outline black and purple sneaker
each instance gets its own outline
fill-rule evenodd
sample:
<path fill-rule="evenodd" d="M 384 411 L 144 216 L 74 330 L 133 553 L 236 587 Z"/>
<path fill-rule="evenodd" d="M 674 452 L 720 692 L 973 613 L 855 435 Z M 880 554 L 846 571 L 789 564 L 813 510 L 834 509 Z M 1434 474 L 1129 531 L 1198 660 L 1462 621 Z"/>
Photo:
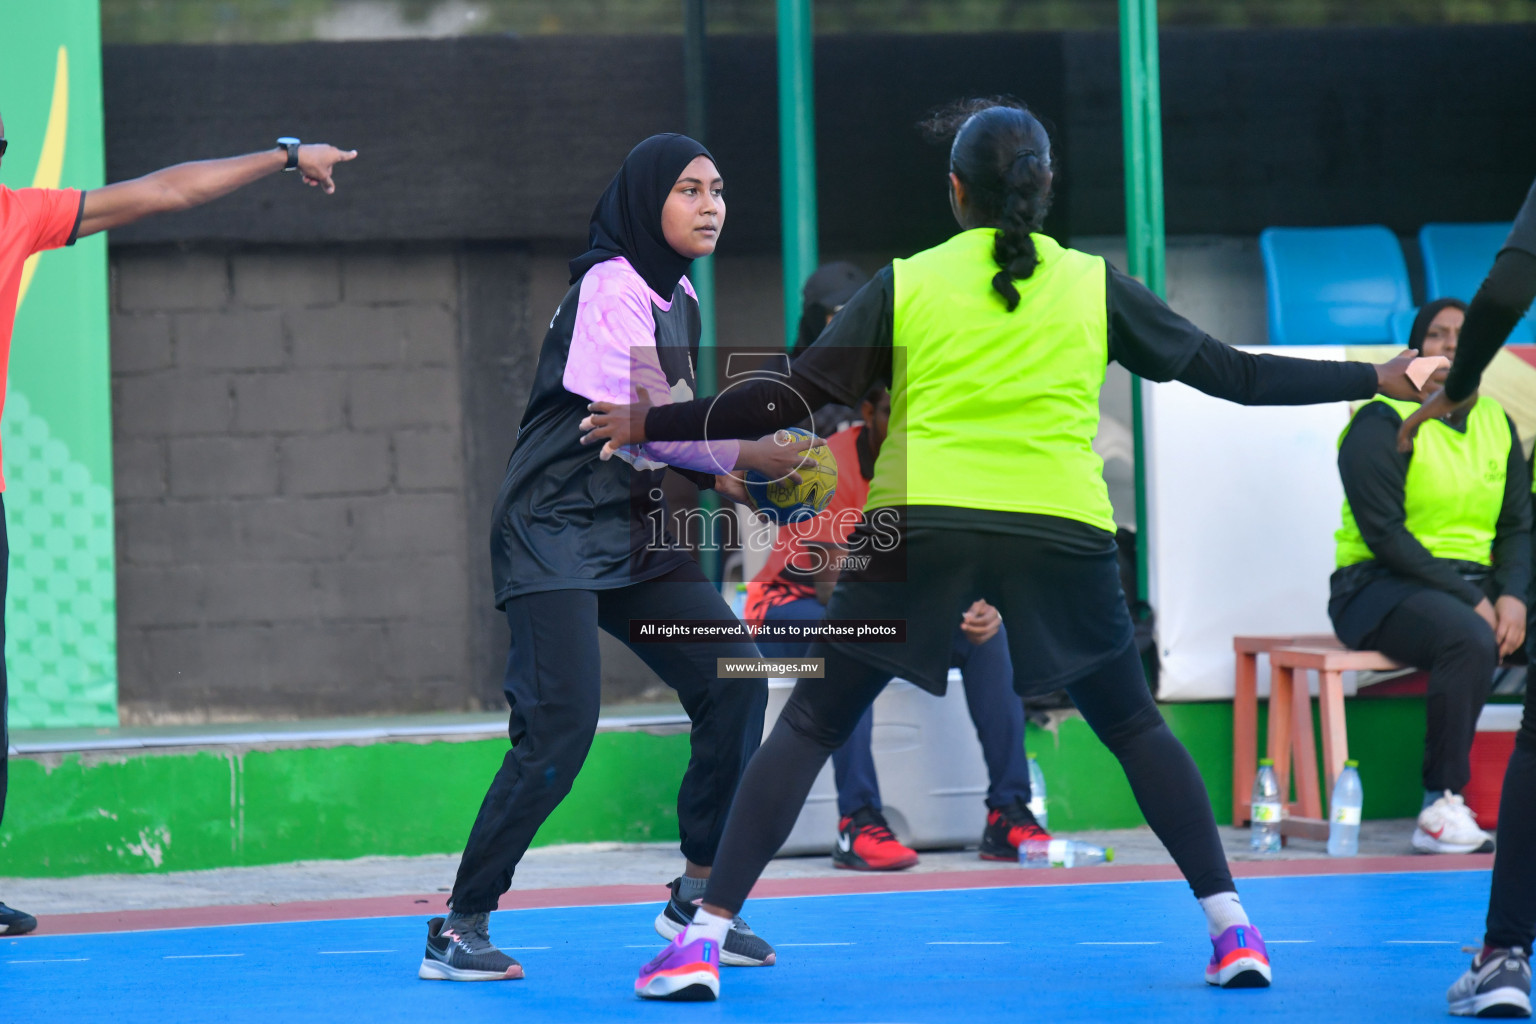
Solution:
<path fill-rule="evenodd" d="M 717 942 L 707 939 L 698 939 L 686 944 L 680 934 L 659 954 L 642 968 L 635 983 L 636 996 L 646 999 L 680 1001 L 714 1001 L 719 995 L 719 950 Z"/>
<path fill-rule="evenodd" d="M 1271 986 L 1272 975 L 1266 948 L 1258 929 L 1250 925 L 1238 925 L 1230 927 L 1211 940 L 1214 948 L 1212 957 L 1205 970 L 1205 979 L 1207 984 L 1224 988 L 1250 988 Z"/>

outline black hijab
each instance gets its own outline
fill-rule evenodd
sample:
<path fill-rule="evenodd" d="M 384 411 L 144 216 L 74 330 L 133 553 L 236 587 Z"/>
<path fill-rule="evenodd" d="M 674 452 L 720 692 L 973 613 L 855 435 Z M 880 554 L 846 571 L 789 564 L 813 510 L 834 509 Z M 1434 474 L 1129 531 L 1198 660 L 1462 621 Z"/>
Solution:
<path fill-rule="evenodd" d="M 1464 314 L 1468 308 L 1466 302 L 1453 298 L 1445 298 L 1426 303 L 1418 312 L 1413 322 L 1406 346 L 1422 353 L 1422 346 L 1430 326 L 1437 315 L 1442 311 L 1448 308 L 1460 309 Z"/>
<path fill-rule="evenodd" d="M 569 263 L 572 285 L 596 264 L 623 256 L 653 291 L 668 302 L 692 261 L 676 252 L 664 238 L 660 211 L 679 176 L 691 161 L 700 155 L 714 159 L 703 145 L 685 135 L 668 133 L 651 136 L 633 148 L 596 204 L 589 226 L 589 251 Z"/>

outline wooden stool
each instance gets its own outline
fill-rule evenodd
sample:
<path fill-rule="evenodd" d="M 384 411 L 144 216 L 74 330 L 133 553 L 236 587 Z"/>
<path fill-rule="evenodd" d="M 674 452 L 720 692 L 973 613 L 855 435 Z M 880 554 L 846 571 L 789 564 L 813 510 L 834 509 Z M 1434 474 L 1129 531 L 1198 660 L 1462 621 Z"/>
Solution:
<path fill-rule="evenodd" d="M 1271 668 L 1271 690 L 1268 732 L 1268 756 L 1273 760 L 1282 800 L 1289 791 L 1290 769 L 1294 752 L 1297 800 L 1289 805 L 1290 816 L 1282 821 L 1281 834 L 1327 840 L 1323 792 L 1329 795 L 1349 753 L 1343 700 L 1342 671 L 1393 670 L 1402 666 L 1378 652 L 1345 650 L 1337 646 L 1295 646 L 1273 647 L 1269 653 Z M 1307 674 L 1311 669 L 1318 672 L 1320 717 L 1326 790 L 1320 789 Z"/>
<path fill-rule="evenodd" d="M 1267 654 L 1277 647 L 1342 648 L 1342 644 L 1332 634 L 1320 635 L 1234 636 L 1235 668 L 1233 713 L 1233 743 L 1232 824 L 1238 828 L 1249 824 L 1251 805 L 1250 801 L 1257 764 L 1257 663 L 1259 654 Z"/>

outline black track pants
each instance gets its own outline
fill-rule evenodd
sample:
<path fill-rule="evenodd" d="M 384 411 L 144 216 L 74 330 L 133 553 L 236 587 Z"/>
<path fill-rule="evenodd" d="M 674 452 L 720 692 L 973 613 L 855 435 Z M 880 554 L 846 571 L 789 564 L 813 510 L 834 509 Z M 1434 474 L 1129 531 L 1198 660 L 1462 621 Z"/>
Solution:
<path fill-rule="evenodd" d="M 1499 658 L 1494 633 L 1467 603 L 1442 591 L 1425 589 L 1402 600 L 1362 642 L 1363 649 L 1376 649 L 1399 662 L 1427 670 L 1426 735 L 1421 782 L 1427 791 L 1460 793 L 1470 780 L 1470 749 L 1479 715 L 1489 693 Z"/>
<path fill-rule="evenodd" d="M 511 599 L 504 609 L 513 635 L 504 684 L 511 709 L 510 733 L 513 746 L 493 780 L 469 835 L 450 902 L 456 911 L 472 914 L 494 910 L 540 825 L 569 792 L 594 739 L 600 706 L 599 628 L 628 643 L 630 618 L 731 620 L 733 613 L 692 562 L 660 579 L 606 591 L 551 591 Z M 695 864 L 712 865 L 737 783 L 761 738 L 767 693 L 765 678 L 717 679 L 717 657 L 758 657 L 755 644 L 745 641 L 634 644 L 631 648 L 677 693 L 692 722 L 691 757 L 677 796 L 682 854 Z"/>

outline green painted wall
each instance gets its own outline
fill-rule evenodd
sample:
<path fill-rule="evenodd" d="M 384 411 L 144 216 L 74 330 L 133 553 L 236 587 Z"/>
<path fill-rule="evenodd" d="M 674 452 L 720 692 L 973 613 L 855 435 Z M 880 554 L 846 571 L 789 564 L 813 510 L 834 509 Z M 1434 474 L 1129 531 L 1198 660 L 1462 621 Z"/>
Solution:
<path fill-rule="evenodd" d="M 32 758 L 13 759 L 10 803 L 0 835 L 0 876 L 45 877 L 111 872 L 151 872 L 371 856 L 458 852 L 490 779 L 507 749 L 504 739 L 471 742 L 393 743 L 226 753 L 139 754 L 111 759 L 70 755 L 51 768 Z M 540 831 L 534 843 L 676 840 L 675 793 L 689 755 L 687 736 L 612 732 L 600 734 L 571 794 Z M 1031 727 L 1027 739 L 1048 779 L 1051 823 L 1056 830 L 1131 827 L 1143 824 L 1118 765 L 1081 720 L 1073 718 L 1050 733 Z M 1361 760 L 1368 818 L 1405 817 L 1418 811 L 1423 724 L 1422 699 L 1350 701 L 1351 754 Z M 1219 822 L 1230 821 L 1231 727 L 1229 704 L 1164 705 L 1166 719 L 1192 752 L 1207 782 Z"/>
<path fill-rule="evenodd" d="M 72 247 L 40 254 L 23 280 L 11 347 L 8 390 L 1 427 L 11 561 L 5 616 L 11 728 L 117 725 L 114 538 L 106 238 L 98 233 Z M 104 183 L 99 14 L 97 0 L 0 3 L 0 109 L 9 143 L 0 178 L 7 187 L 96 188 Z"/>

